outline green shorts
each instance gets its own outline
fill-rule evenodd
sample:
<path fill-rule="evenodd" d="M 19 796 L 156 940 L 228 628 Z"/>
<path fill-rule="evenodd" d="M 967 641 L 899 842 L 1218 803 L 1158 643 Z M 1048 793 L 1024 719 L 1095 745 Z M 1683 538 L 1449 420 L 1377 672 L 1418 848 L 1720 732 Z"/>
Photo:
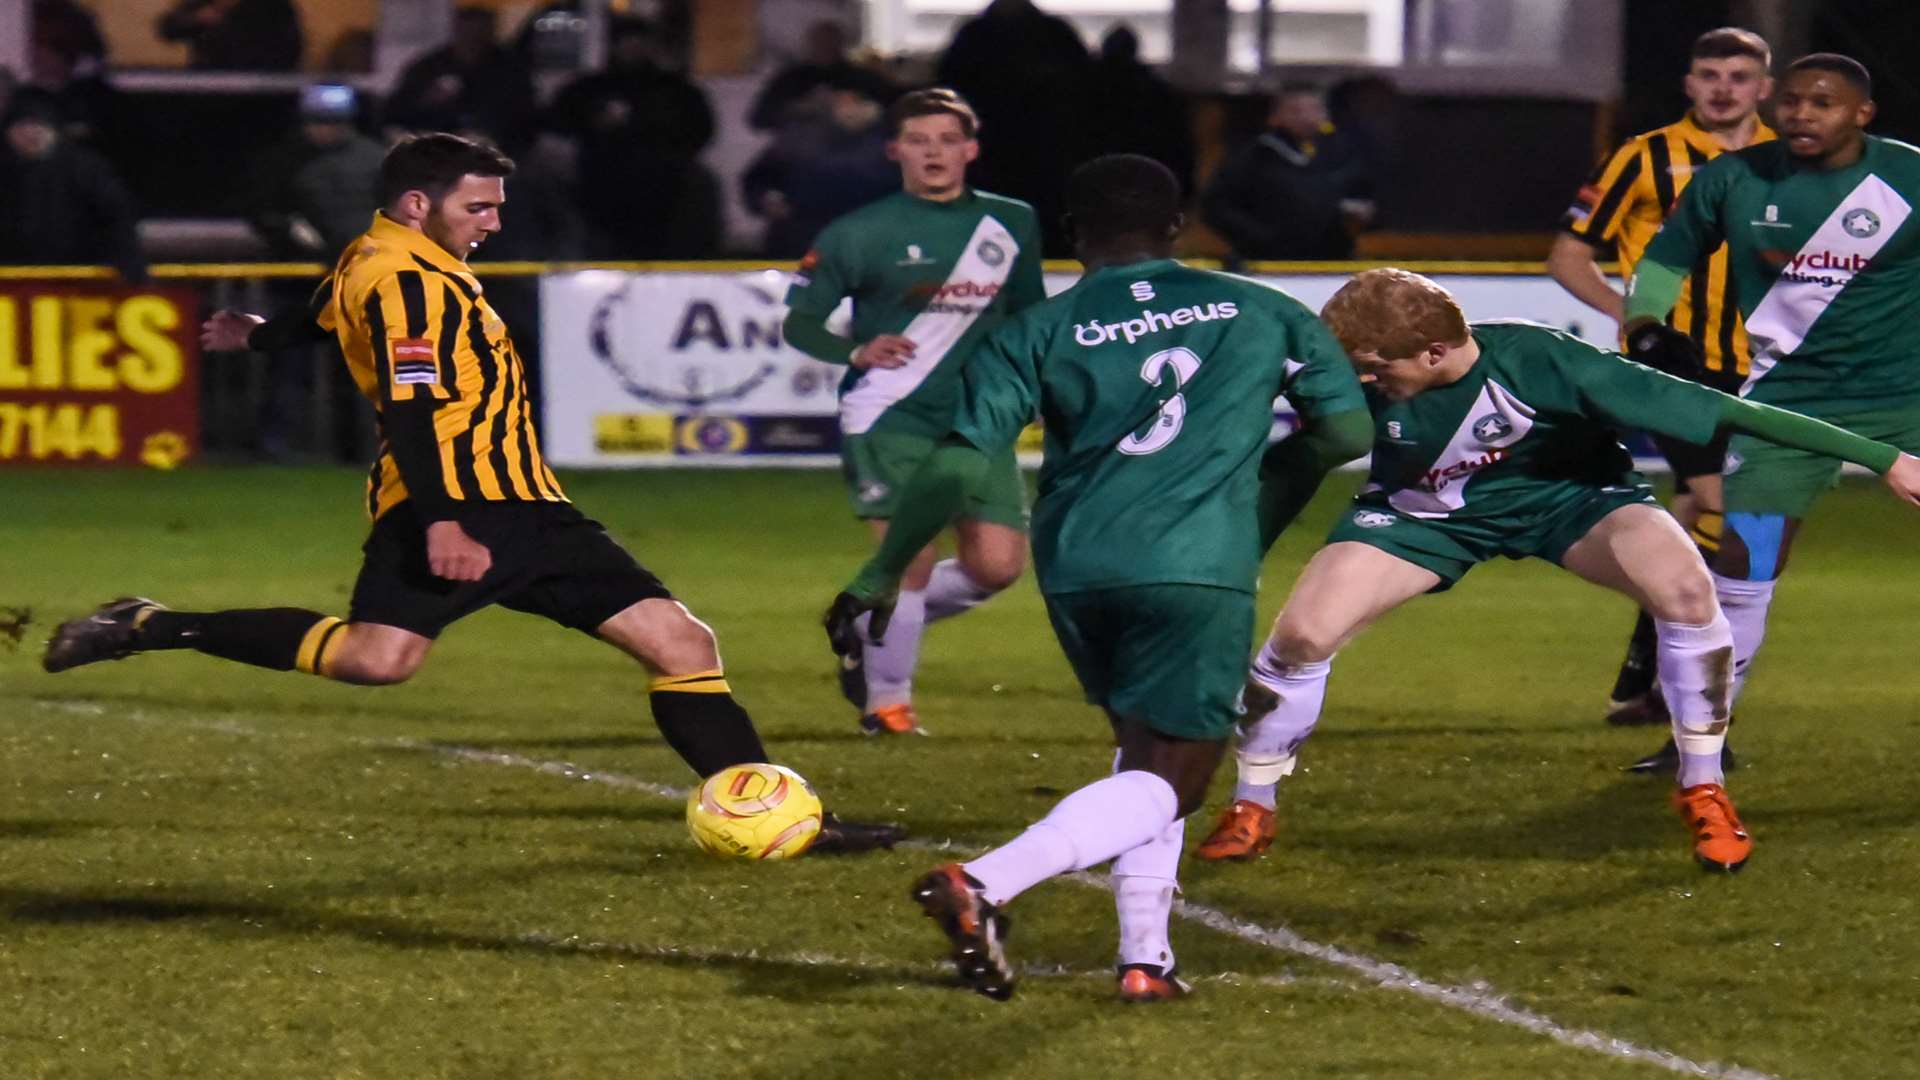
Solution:
<path fill-rule="evenodd" d="M 1800 450 L 1783 447 L 1743 434 L 1735 434 L 1730 441 L 1724 469 L 1724 495 L 1726 512 L 1804 518 L 1821 495 L 1834 486 L 1844 464 L 1840 460 Z M 1855 413 L 1829 421 L 1862 436 L 1894 445 L 1910 453 L 1920 453 L 1920 408 Z"/>
<path fill-rule="evenodd" d="M 842 471 L 857 518 L 889 520 L 895 512 L 900 494 L 916 471 L 938 445 L 938 440 L 920 435 L 893 433 L 872 433 L 846 436 L 842 444 Z M 982 479 L 967 493 L 967 505 L 960 518 L 1000 524 L 1025 532 L 1028 522 L 1027 489 L 1012 446 L 992 458 Z"/>
<path fill-rule="evenodd" d="M 1498 556 L 1516 559 L 1536 557 L 1558 564 L 1572 545 L 1586 535 L 1598 522 L 1621 507 L 1639 504 L 1659 506 L 1651 488 L 1636 476 L 1631 483 L 1592 489 L 1556 504 L 1549 510 L 1528 515 L 1478 519 L 1423 519 L 1400 513 L 1381 500 L 1365 498 L 1356 501 L 1330 532 L 1326 542 L 1359 542 L 1434 572 L 1442 580 L 1430 592 L 1446 591 L 1474 566 Z"/>
<path fill-rule="evenodd" d="M 1240 715 L 1240 693 L 1245 683 L 1254 626 L 1254 597 L 1248 593 L 1205 585 L 1155 584 L 1045 595 L 1045 603 L 1058 639 L 1090 702 L 1122 717 L 1140 720 L 1157 732 L 1181 739 L 1216 741 L 1229 737 Z"/>

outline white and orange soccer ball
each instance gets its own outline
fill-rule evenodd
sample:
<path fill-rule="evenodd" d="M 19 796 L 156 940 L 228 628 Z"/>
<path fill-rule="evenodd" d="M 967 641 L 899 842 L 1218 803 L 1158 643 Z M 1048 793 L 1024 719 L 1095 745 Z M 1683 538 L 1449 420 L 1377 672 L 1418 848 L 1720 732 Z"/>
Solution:
<path fill-rule="evenodd" d="M 822 817 L 821 801 L 806 780 L 792 770 L 773 764 L 755 763 L 730 766 L 708 777 L 689 797 L 685 814 L 691 835 L 700 848 L 720 856 L 753 860 L 794 858 L 806 851 L 820 832 Z"/>

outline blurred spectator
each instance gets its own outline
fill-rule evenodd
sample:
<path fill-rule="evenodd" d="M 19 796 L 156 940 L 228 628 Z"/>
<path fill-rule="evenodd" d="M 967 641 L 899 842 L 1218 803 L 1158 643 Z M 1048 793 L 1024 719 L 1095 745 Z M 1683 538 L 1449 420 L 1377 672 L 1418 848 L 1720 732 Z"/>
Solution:
<path fill-rule="evenodd" d="M 796 121 L 821 119 L 829 110 L 827 99 L 832 88 L 842 87 L 862 92 L 885 108 L 901 91 L 887 76 L 857 64 L 849 58 L 846 31 L 840 22 L 820 19 L 807 29 L 803 55 L 770 77 L 757 94 L 749 111 L 749 124 L 757 130 L 772 131 Z"/>
<path fill-rule="evenodd" d="M 420 56 L 407 67 L 388 101 L 386 123 L 414 131 L 482 130 L 512 155 L 530 139 L 535 109 L 534 85 L 524 62 L 498 41 L 496 13 L 490 8 L 468 6 L 456 10 L 451 44 Z"/>
<path fill-rule="evenodd" d="M 342 30 L 329 48 L 323 61 L 322 70 L 329 72 L 350 73 L 367 73 L 374 70 L 375 37 L 371 28 L 355 27 Z"/>
<path fill-rule="evenodd" d="M 838 85 L 822 91 L 828 105 L 824 118 L 797 120 L 784 126 L 771 146 L 756 159 L 742 179 L 747 206 L 768 222 L 763 252 L 772 257 L 796 258 L 806 253 L 818 232 L 834 219 L 900 188 L 899 167 L 887 157 L 889 133 L 884 122 L 884 105 L 864 86 Z"/>
<path fill-rule="evenodd" d="M 714 116 L 705 93 L 691 79 L 663 64 L 659 43 L 645 22 L 619 19 L 611 32 L 607 71 L 583 75 L 562 89 L 549 112 L 553 128 L 578 140 L 578 203 L 587 223 L 590 258 L 700 258 L 716 252 L 720 233 L 719 189 L 716 179 L 697 159 L 714 135 Z"/>
<path fill-rule="evenodd" d="M 962 25 L 940 60 L 936 80 L 966 96 L 980 116 L 980 159 L 969 169 L 969 181 L 984 189 L 1025 200 L 1034 206 L 1042 228 L 1044 250 L 1057 254 L 1065 250 L 1063 190 L 1067 173 L 1089 155 L 1086 131 L 1089 56 L 1072 24 L 1040 10 L 1029 0 L 995 0 L 979 15 Z"/>
<path fill-rule="evenodd" d="M 157 21 L 157 32 L 163 40 L 185 43 L 190 49 L 190 67 L 201 70 L 289 71 L 300 68 L 304 44 L 298 13 L 291 0 L 180 0 Z"/>
<path fill-rule="evenodd" d="M 31 8 L 31 45 L 36 50 L 45 49 L 61 59 L 72 74 L 89 75 L 99 72 L 104 66 L 106 44 L 92 13 L 72 0 L 33 0 Z"/>
<path fill-rule="evenodd" d="M 1096 107 L 1088 111 L 1086 130 L 1090 147 L 1101 153 L 1132 153 L 1147 156 L 1168 167 L 1180 182 L 1183 193 L 1191 192 L 1195 154 L 1185 99 L 1150 67 L 1138 60 L 1138 36 L 1126 24 L 1116 25 L 1105 37 L 1089 78 L 1089 97 Z"/>
<path fill-rule="evenodd" d="M 1352 257 L 1355 236 L 1373 220 L 1373 178 L 1364 156 L 1328 122 L 1323 98 L 1317 87 L 1296 83 L 1283 86 L 1270 105 L 1267 131 L 1232 154 L 1217 172 L 1203 198 L 1204 221 L 1225 236 L 1241 259 L 1337 260 Z"/>
<path fill-rule="evenodd" d="M 299 128 L 286 142 L 268 155 L 258 180 L 250 187 L 260 197 L 251 221 L 256 230 L 280 259 L 333 261 L 350 241 L 366 230 L 374 207 L 378 206 L 377 183 L 385 147 L 356 129 L 357 95 L 349 86 L 319 84 L 307 87 L 301 96 Z"/>
<path fill-rule="evenodd" d="M 118 95 L 102 76 L 98 57 L 70 53 L 36 38 L 30 45 L 30 66 L 26 83 L 46 92 L 54 101 L 59 111 L 62 131 L 68 138 L 105 147 L 113 144 L 112 129 L 115 119 Z"/>
<path fill-rule="evenodd" d="M 62 115 L 55 98 L 36 88 L 20 88 L 12 95 L 4 121 L 4 145 L 0 147 L 0 263 L 18 265 L 111 264 L 129 281 L 144 281 L 146 268 L 137 237 L 132 197 L 104 158 L 84 146 L 69 141 L 62 133 Z"/>

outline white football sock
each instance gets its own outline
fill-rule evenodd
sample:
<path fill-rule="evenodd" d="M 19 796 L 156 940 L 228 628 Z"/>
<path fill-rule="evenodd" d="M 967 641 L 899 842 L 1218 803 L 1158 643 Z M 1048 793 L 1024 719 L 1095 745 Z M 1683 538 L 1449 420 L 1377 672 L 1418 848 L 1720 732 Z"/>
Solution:
<path fill-rule="evenodd" d="M 1732 697 L 1734 639 L 1727 616 L 1718 612 L 1712 622 L 1700 626 L 1655 620 L 1658 635 L 1657 660 L 1660 684 L 1671 715 L 1674 740 L 1680 752 L 1679 785 L 1684 788 L 1706 783 L 1723 783 L 1721 756 Z"/>
<path fill-rule="evenodd" d="M 1185 837 L 1186 819 L 1171 822 L 1157 837 L 1118 856 L 1112 871 L 1120 931 L 1119 965 L 1148 964 L 1159 966 L 1164 973 L 1173 969 L 1175 962 L 1168 931 L 1172 903 L 1178 891 L 1177 872 Z"/>
<path fill-rule="evenodd" d="M 979 585 L 963 569 L 958 559 L 949 558 L 935 564 L 925 590 L 925 620 L 930 623 L 968 611 L 992 596 L 995 591 Z"/>
<path fill-rule="evenodd" d="M 1713 580 L 1720 606 L 1731 627 L 1733 639 L 1733 699 L 1737 700 L 1749 675 L 1751 666 L 1764 638 L 1768 611 L 1776 585 L 1775 581 L 1754 581 L 1725 577 L 1714 573 Z"/>
<path fill-rule="evenodd" d="M 1275 806 L 1278 781 L 1294 771 L 1298 748 L 1313 731 L 1323 707 L 1331 660 L 1289 667 L 1279 660 L 1271 637 L 1251 665 L 1251 679 L 1277 696 L 1277 704 L 1265 714 L 1242 721 L 1236 755 L 1238 775 L 1234 799 L 1250 801 L 1272 810 Z"/>
<path fill-rule="evenodd" d="M 1179 799 L 1167 781 L 1152 773 L 1132 770 L 1108 776 L 1069 794 L 1042 819 L 1008 843 L 964 864 L 964 869 L 984 886 L 987 900 L 1002 905 L 1039 882 L 1064 873 L 1098 865 L 1156 838 L 1175 820 Z"/>
<path fill-rule="evenodd" d="M 924 591 L 901 589 L 882 642 L 874 645 L 867 636 L 871 614 L 863 614 L 854 622 L 864 644 L 862 664 L 868 692 L 866 711 L 870 713 L 882 707 L 911 703 L 912 682 L 925 629 L 926 595 Z"/>

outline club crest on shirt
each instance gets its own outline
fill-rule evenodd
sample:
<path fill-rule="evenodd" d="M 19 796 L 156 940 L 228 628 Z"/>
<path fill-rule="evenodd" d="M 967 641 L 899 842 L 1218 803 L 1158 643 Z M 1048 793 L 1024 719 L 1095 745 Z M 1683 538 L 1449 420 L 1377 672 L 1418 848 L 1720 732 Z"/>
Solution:
<path fill-rule="evenodd" d="M 1004 262 L 1007 256 L 1004 248 L 990 240 L 984 240 L 976 247 L 976 253 L 985 264 L 991 267 L 998 266 Z"/>
<path fill-rule="evenodd" d="M 1355 525 L 1361 528 L 1371 529 L 1391 526 L 1397 520 L 1394 515 L 1378 511 L 1364 510 L 1354 514 L 1352 519 Z"/>
<path fill-rule="evenodd" d="M 1866 238 L 1875 235 L 1881 227 L 1880 219 L 1872 210 L 1865 208 L 1857 208 L 1847 212 L 1841 219 L 1841 226 L 1844 231 L 1855 238 Z"/>
<path fill-rule="evenodd" d="M 1513 429 L 1512 423 L 1499 413 L 1491 413 L 1475 420 L 1471 428 L 1474 437 L 1483 443 L 1491 444 L 1511 433 Z"/>
<path fill-rule="evenodd" d="M 920 245 L 910 243 L 905 246 L 906 258 L 896 261 L 895 266 L 915 266 L 931 264 L 934 260 L 924 255 L 923 249 Z"/>

